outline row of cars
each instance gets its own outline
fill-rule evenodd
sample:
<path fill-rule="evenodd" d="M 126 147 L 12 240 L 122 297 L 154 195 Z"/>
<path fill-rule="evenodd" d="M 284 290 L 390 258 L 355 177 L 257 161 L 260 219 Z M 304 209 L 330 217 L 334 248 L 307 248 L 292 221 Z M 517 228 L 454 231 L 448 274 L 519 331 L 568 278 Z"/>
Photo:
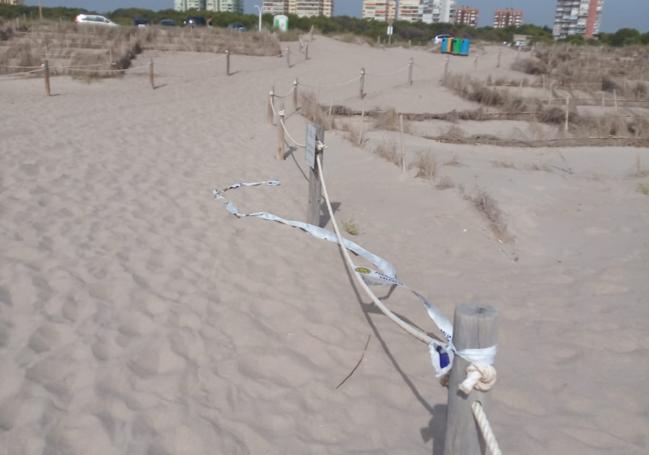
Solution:
<path fill-rule="evenodd" d="M 100 15 L 84 14 L 79 14 L 75 19 L 75 23 L 80 24 L 88 24 L 106 26 L 117 26 L 119 25 L 105 17 Z M 201 16 L 190 16 L 185 19 L 182 25 L 190 27 L 202 27 L 211 25 L 210 21 Z M 147 27 L 153 25 L 152 21 L 145 18 L 135 18 L 133 21 L 133 25 L 137 27 Z M 158 25 L 173 27 L 177 25 L 176 21 L 172 19 L 163 19 L 158 22 Z M 240 23 L 228 24 L 228 28 L 240 31 L 246 31 L 246 27 Z"/>

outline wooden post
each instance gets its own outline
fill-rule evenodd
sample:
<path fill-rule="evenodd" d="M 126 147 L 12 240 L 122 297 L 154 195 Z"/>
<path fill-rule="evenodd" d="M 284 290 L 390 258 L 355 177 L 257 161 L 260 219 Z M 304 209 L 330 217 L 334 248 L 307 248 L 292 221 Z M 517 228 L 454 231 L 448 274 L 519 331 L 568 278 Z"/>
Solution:
<path fill-rule="evenodd" d="M 286 49 L 286 54 L 287 64 L 290 69 L 291 67 L 291 60 L 290 58 L 291 54 L 290 47 L 287 46 Z"/>
<path fill-rule="evenodd" d="M 43 1 L 39 0 L 38 9 L 39 16 L 39 20 L 42 22 L 43 21 L 43 17 L 42 2 Z"/>
<path fill-rule="evenodd" d="M 270 90 L 268 97 L 267 116 L 269 123 L 274 124 L 274 115 L 272 103 L 274 102 L 274 90 Z"/>
<path fill-rule="evenodd" d="M 283 104 L 279 109 L 278 114 L 279 118 L 277 123 L 278 131 L 278 139 L 276 157 L 277 160 L 284 160 L 285 147 L 284 126 L 283 127 L 285 116 L 285 112 Z"/>
<path fill-rule="evenodd" d="M 414 59 L 411 57 L 409 61 L 408 70 L 408 83 L 411 87 L 413 84 L 413 73 Z"/>
<path fill-rule="evenodd" d="M 500 48 L 498 53 L 497 62 L 497 68 L 500 68 L 501 66 L 501 60 L 502 52 L 502 48 Z"/>
<path fill-rule="evenodd" d="M 229 49 L 225 51 L 226 57 L 226 75 L 229 76 L 230 76 L 231 72 L 230 73 L 231 65 L 231 54 Z"/>
<path fill-rule="evenodd" d="M 320 177 L 316 163 L 313 167 L 308 165 L 308 174 L 309 188 L 306 223 L 322 227 L 321 222 L 321 203 L 322 199 Z M 315 152 L 317 161 L 318 156 L 323 164 L 323 149 L 317 145 L 324 142 L 325 129 L 320 125 L 315 125 L 316 129 L 316 148 Z"/>
<path fill-rule="evenodd" d="M 468 361 L 459 356 L 455 356 L 454 364 L 449 377 L 447 418 L 444 455 L 465 455 L 486 454 L 486 448 L 472 412 L 472 402 L 479 401 L 487 414 L 489 402 L 488 394 L 474 390 L 467 396 L 457 388 L 465 380 Z M 466 349 L 482 349 L 496 346 L 497 340 L 498 312 L 490 306 L 481 306 L 473 304 L 461 304 L 456 307 L 454 318 L 453 343 L 458 351 Z"/>
<path fill-rule="evenodd" d="M 404 123 L 403 114 L 399 114 L 400 124 L 400 145 L 401 165 L 401 169 L 402 173 L 405 173 L 406 171 L 405 148 L 404 150 Z"/>
<path fill-rule="evenodd" d="M 296 112 L 298 109 L 298 79 L 296 78 L 293 83 L 293 107 Z"/>
<path fill-rule="evenodd" d="M 150 59 L 149 68 L 149 77 L 151 88 L 153 89 L 157 88 L 155 86 L 154 67 L 154 63 L 153 58 Z"/>
<path fill-rule="evenodd" d="M 305 46 L 305 60 L 309 60 L 309 43 L 306 43 Z"/>
<path fill-rule="evenodd" d="M 446 60 L 444 72 L 443 85 L 446 85 L 448 76 L 450 60 L 450 55 L 446 55 Z"/>
<path fill-rule="evenodd" d="M 359 137 L 359 141 L 358 145 L 362 147 L 364 137 L 365 129 L 365 124 L 364 120 L 365 116 L 365 103 L 366 102 L 362 101 L 361 106 L 361 127 Z"/>
<path fill-rule="evenodd" d="M 565 112 L 565 118 L 564 131 L 568 133 L 569 127 L 569 121 L 570 101 L 570 95 L 566 95 Z"/>
<path fill-rule="evenodd" d="M 310 42 L 314 41 L 313 40 L 314 25 L 313 27 L 313 24 L 310 28 L 309 37 L 310 35 Z"/>
<path fill-rule="evenodd" d="M 360 98 L 363 99 L 365 95 L 364 89 L 365 85 L 365 75 L 366 73 L 365 68 L 361 68 L 360 85 Z"/>
<path fill-rule="evenodd" d="M 46 97 L 47 96 L 51 96 L 50 77 L 49 64 L 47 59 L 45 59 L 43 63 L 44 80 Z"/>

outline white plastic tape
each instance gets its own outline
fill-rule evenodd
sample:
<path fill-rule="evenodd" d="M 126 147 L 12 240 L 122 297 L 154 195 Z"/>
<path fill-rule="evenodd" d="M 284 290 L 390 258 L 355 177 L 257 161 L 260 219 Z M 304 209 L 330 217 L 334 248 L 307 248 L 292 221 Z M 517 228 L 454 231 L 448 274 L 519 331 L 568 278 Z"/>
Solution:
<path fill-rule="evenodd" d="M 446 339 L 447 343 L 431 343 L 429 349 L 432 362 L 438 377 L 445 375 L 450 371 L 455 354 L 460 355 L 470 361 L 466 356 L 480 357 L 480 350 L 465 350 L 456 354 L 452 344 L 453 327 L 450 321 L 442 314 L 440 310 L 421 294 L 398 280 L 395 267 L 388 261 L 370 252 L 351 240 L 343 239 L 343 246 L 350 251 L 368 261 L 375 269 L 367 267 L 357 267 L 356 270 L 368 285 L 376 285 L 397 286 L 408 290 L 422 302 L 429 316 Z M 338 240 L 335 233 L 321 227 L 298 221 L 286 219 L 264 211 L 248 213 L 240 212 L 236 204 L 226 199 L 224 195 L 227 191 L 246 187 L 265 186 L 275 187 L 280 185 L 280 181 L 274 180 L 235 183 L 222 190 L 213 190 L 214 198 L 222 201 L 227 211 L 238 218 L 253 217 L 276 222 L 300 229 L 316 238 L 338 244 Z M 483 362 L 492 364 L 495 354 L 495 346 L 491 362 Z"/>

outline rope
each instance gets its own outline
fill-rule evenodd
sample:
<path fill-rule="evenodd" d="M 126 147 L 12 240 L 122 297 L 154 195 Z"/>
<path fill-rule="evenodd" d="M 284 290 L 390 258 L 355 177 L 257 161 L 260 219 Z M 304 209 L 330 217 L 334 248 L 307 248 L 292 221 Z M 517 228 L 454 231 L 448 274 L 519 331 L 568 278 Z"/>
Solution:
<path fill-rule="evenodd" d="M 467 366 L 466 371 L 467 375 L 464 381 L 459 385 L 459 389 L 468 395 L 473 389 L 484 392 L 489 391 L 495 383 L 497 379 L 497 373 L 495 368 L 491 365 L 480 362 L 472 363 Z"/>
<path fill-rule="evenodd" d="M 479 401 L 472 402 L 472 408 L 473 414 L 480 429 L 486 445 L 488 448 L 491 455 L 502 455 L 502 453 L 483 408 Z"/>
<path fill-rule="evenodd" d="M 305 84 L 301 82 L 300 83 L 299 85 L 309 88 L 315 89 L 326 88 L 335 88 L 343 86 L 348 85 L 359 80 L 360 80 L 360 76 L 357 76 L 352 79 L 338 83 L 330 84 L 321 84 L 315 85 Z"/>
<path fill-rule="evenodd" d="M 401 68 L 393 72 L 385 73 L 375 73 L 367 71 L 366 75 L 372 76 L 385 77 L 395 75 L 407 70 L 409 66 L 409 65 L 406 66 Z"/>
<path fill-rule="evenodd" d="M 280 123 L 284 131 L 286 136 L 290 139 L 290 141 L 294 143 L 295 146 L 300 148 L 304 148 L 307 146 L 304 144 L 302 144 L 296 141 L 291 135 L 286 127 L 282 114 L 279 118 L 280 119 Z"/>
<path fill-rule="evenodd" d="M 5 69 L 32 69 L 41 68 L 41 65 L 35 66 L 16 66 L 6 65 L 8 66 L 2 65 L 0 68 Z"/>
<path fill-rule="evenodd" d="M 0 77 L 4 80 L 9 80 L 17 77 L 38 73 L 44 71 L 44 67 L 38 67 L 40 68 L 29 71 L 12 73 L 0 74 Z"/>
<path fill-rule="evenodd" d="M 356 270 L 356 268 L 347 250 L 344 246 L 344 241 L 335 218 L 326 186 L 325 180 L 320 157 L 317 155 L 316 160 L 323 194 L 327 208 L 339 245 L 347 266 L 356 279 L 359 285 L 373 302 L 389 319 L 395 323 L 405 331 L 417 339 L 429 345 L 436 345 L 440 343 L 419 329 L 401 319 L 388 308 L 379 300 Z"/>

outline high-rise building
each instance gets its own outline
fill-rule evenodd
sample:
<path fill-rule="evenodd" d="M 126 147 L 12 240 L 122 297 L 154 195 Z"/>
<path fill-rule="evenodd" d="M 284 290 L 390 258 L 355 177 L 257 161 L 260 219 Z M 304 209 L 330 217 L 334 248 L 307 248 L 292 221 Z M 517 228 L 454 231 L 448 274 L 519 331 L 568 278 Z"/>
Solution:
<path fill-rule="evenodd" d="M 294 14 L 301 17 L 307 17 L 322 16 L 331 17 L 333 13 L 334 0 L 265 0 L 263 3 L 263 12 L 273 14 Z"/>
<path fill-rule="evenodd" d="M 448 23 L 452 22 L 453 16 L 452 12 L 453 12 L 455 4 L 455 0 L 422 0 L 420 8 L 422 22 L 430 24 L 433 23 Z"/>
<path fill-rule="evenodd" d="M 363 6 L 362 17 L 365 19 L 371 19 L 379 21 L 391 22 L 395 20 L 396 16 L 396 0 L 363 0 Z"/>
<path fill-rule="evenodd" d="M 414 22 L 421 21 L 422 18 L 421 13 L 421 0 L 400 0 L 397 4 L 397 16 L 398 20 L 405 21 Z"/>
<path fill-rule="evenodd" d="M 24 1 L 25 0 L 0 0 L 0 6 L 1 4 L 10 5 L 23 5 Z"/>
<path fill-rule="evenodd" d="M 230 12 L 243 13 L 243 0 L 175 0 L 174 7 L 176 11 L 186 11 L 194 9 L 203 11 L 204 10 L 216 12 Z"/>
<path fill-rule="evenodd" d="M 472 27 L 477 27 L 478 18 L 479 10 L 475 8 L 467 6 L 460 6 L 455 10 L 454 23 L 460 25 L 466 25 Z"/>
<path fill-rule="evenodd" d="M 599 33 L 601 14 L 603 8 L 604 0 L 557 0 L 553 33 L 555 39 L 564 38 L 569 36 L 580 35 L 586 38 L 590 38 Z"/>
<path fill-rule="evenodd" d="M 494 21 L 493 28 L 519 27 L 523 21 L 523 14 L 522 10 L 518 9 L 507 8 L 505 9 L 496 9 L 494 16 Z"/>

